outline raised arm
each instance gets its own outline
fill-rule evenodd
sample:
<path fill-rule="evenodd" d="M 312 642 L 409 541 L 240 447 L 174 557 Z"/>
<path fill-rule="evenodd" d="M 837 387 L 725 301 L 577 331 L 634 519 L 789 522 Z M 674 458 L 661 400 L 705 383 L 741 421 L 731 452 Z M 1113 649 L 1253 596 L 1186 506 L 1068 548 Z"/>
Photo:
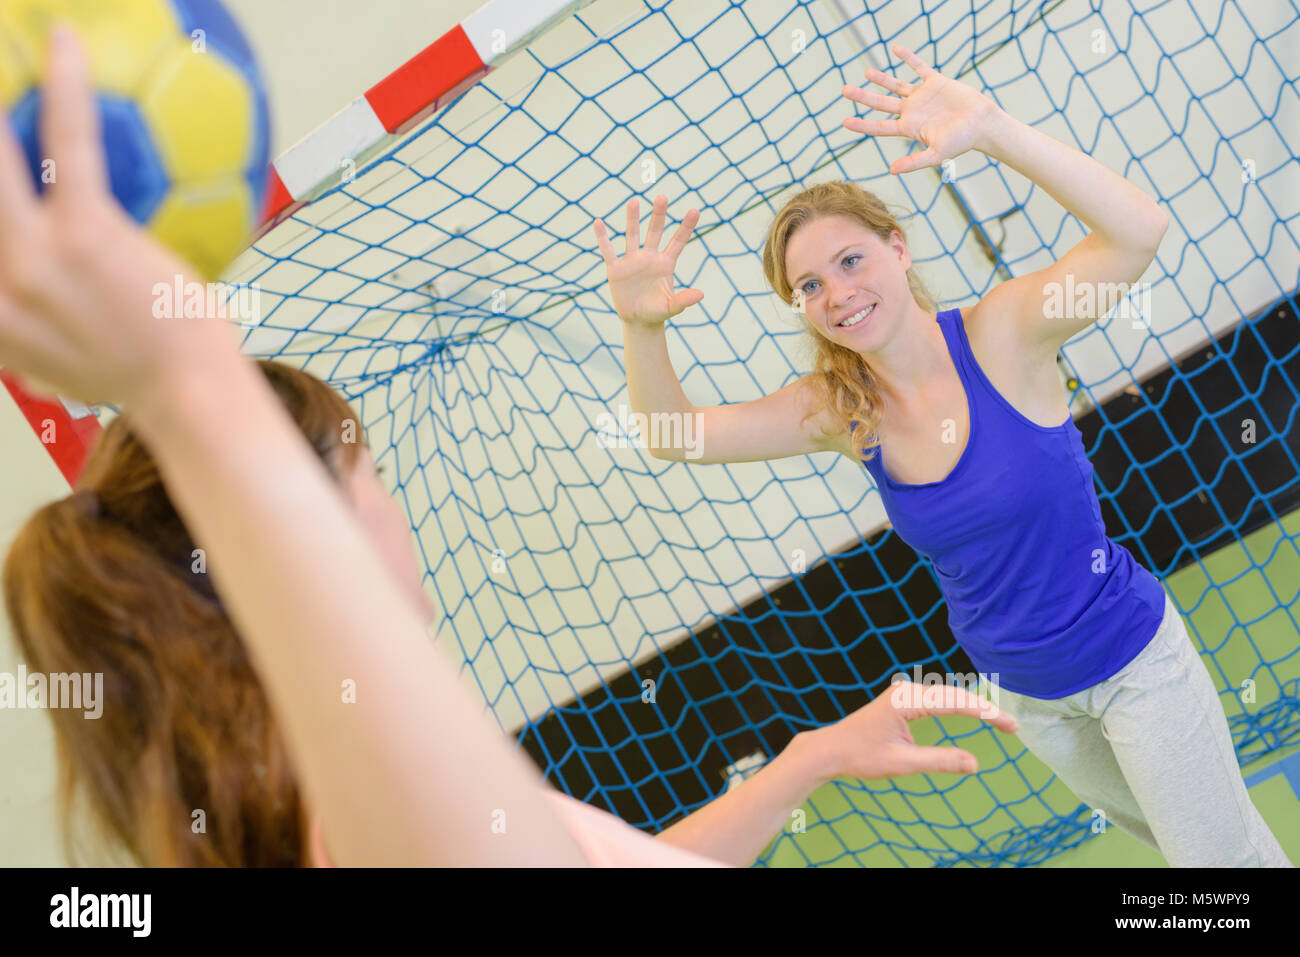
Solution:
<path fill-rule="evenodd" d="M 904 46 L 897 45 L 892 49 L 920 78 L 909 83 L 874 69 L 866 70 L 866 78 L 895 94 L 890 96 L 852 86 L 843 88 L 846 98 L 883 112 L 897 114 L 897 119 L 848 118 L 843 122 L 848 129 L 876 136 L 912 138 L 927 148 L 896 161 L 889 168 L 895 174 L 938 165 L 974 148 L 1011 167 L 1041 187 L 1088 228 L 1088 234 L 1052 266 L 1005 281 L 988 292 L 974 311 L 994 317 L 989 321 L 1014 323 L 1025 347 L 1054 357 L 1060 346 L 1110 310 L 1147 269 L 1168 226 L 1169 216 L 1142 190 L 1091 157 L 1015 119 L 975 89 L 943 75 Z M 1067 285 L 1085 294 L 1077 301 L 1062 305 L 1059 294 Z"/>
<path fill-rule="evenodd" d="M 58 178 L 44 201 L 39 200 L 7 123 L 0 117 L 0 360 L 74 398 L 120 402 L 158 463 L 170 495 L 196 540 L 205 544 L 219 592 L 265 686 L 309 805 L 321 816 L 335 862 L 348 865 L 578 865 L 586 861 L 543 795 L 541 775 L 492 725 L 441 649 L 430 643 L 415 609 L 390 576 L 343 497 L 252 363 L 240 356 L 231 330 L 218 320 L 154 319 L 151 309 L 154 284 L 192 273 L 125 216 L 110 194 L 84 60 L 74 37 L 62 32 L 55 41 L 42 118 L 42 143 L 57 164 Z M 355 689 L 355 704 L 344 701 L 345 682 Z"/>
<path fill-rule="evenodd" d="M 978 148 L 1015 169 L 1043 188 L 1088 228 L 1089 232 L 1051 266 L 1005 281 L 992 289 L 977 307 L 1021 323 L 1024 341 L 1053 355 L 1069 340 L 1109 312 L 1133 287 L 1151 264 L 1169 224 L 1168 214 L 1139 188 L 1096 160 L 1001 111 L 986 122 Z M 1054 308 L 1052 289 L 1063 289 L 1089 290 L 1087 297 Z"/>
<path fill-rule="evenodd" d="M 700 463 L 760 461 L 826 450 L 843 451 L 849 447 L 843 438 L 828 433 L 827 420 L 809 375 L 759 400 L 698 408 L 687 398 L 669 357 L 665 329 L 667 320 L 704 298 L 697 289 L 673 291 L 673 269 L 700 215 L 691 208 L 666 247 L 660 250 L 667 214 L 667 198 L 659 195 L 655 201 L 644 246 L 640 242 L 639 203 L 635 198 L 628 202 L 625 256 L 618 258 L 601 219 L 592 224 L 607 268 L 613 304 L 623 323 L 629 399 L 634 412 L 647 417 L 646 443 L 651 455 L 659 459 Z M 694 416 L 689 433 L 683 425 L 685 416 Z"/>

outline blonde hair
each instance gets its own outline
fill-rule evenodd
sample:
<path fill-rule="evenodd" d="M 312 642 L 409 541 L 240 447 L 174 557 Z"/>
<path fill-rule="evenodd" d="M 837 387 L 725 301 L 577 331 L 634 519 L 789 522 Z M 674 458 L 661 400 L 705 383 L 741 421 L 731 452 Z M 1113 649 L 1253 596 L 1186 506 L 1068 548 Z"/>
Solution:
<path fill-rule="evenodd" d="M 786 273 L 785 258 L 790 238 L 807 223 L 825 216 L 840 215 L 860 224 L 887 243 L 895 230 L 907 240 L 900 224 L 878 197 L 850 182 L 836 181 L 814 185 L 791 198 L 777 215 L 769 231 L 763 253 L 763 271 L 773 290 L 788 304 L 793 304 L 794 292 Z M 830 410 L 837 432 L 850 433 L 855 455 L 861 459 L 868 449 L 880 446 L 878 430 L 883 417 L 883 402 L 876 379 L 864 357 L 858 352 L 827 339 L 805 320 L 805 325 L 815 344 L 814 376 L 822 389 L 825 407 Z M 906 270 L 909 289 L 917 304 L 928 313 L 937 311 L 936 301 L 913 267 Z"/>

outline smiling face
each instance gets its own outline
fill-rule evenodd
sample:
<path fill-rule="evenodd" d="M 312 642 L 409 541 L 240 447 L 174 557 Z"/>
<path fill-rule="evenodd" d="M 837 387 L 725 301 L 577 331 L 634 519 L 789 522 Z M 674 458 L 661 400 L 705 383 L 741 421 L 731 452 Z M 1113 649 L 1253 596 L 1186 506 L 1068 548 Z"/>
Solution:
<path fill-rule="evenodd" d="M 843 216 L 829 215 L 811 219 L 796 230 L 786 243 L 785 268 L 797 304 L 802 302 L 802 313 L 815 331 L 828 339 L 860 352 L 871 351 L 890 339 L 914 304 L 906 273 L 912 262 L 901 234 L 895 231 L 887 243 L 857 221 Z"/>

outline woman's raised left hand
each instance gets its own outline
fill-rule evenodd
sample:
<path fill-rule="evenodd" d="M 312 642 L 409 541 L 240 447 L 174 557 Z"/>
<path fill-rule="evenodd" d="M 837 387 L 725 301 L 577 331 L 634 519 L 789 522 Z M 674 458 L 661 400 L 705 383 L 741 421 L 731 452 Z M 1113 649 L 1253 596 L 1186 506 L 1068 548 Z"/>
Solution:
<path fill-rule="evenodd" d="M 890 167 L 890 173 L 897 174 L 939 165 L 969 150 L 982 148 L 992 123 L 1005 114 L 992 100 L 960 81 L 943 76 L 906 47 L 895 45 L 892 50 L 919 75 L 919 82 L 909 83 L 872 68 L 866 71 L 866 78 L 897 95 L 888 96 L 846 84 L 842 92 L 846 98 L 880 111 L 897 114 L 897 119 L 873 120 L 850 116 L 842 125 L 853 131 L 875 136 L 905 136 L 922 143 L 926 149 L 895 161 Z"/>

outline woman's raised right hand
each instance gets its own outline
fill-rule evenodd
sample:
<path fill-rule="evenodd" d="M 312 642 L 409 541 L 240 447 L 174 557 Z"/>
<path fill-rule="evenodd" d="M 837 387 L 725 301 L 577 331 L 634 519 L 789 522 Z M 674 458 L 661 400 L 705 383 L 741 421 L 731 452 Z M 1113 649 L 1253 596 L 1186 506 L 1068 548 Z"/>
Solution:
<path fill-rule="evenodd" d="M 19 371 L 38 392 L 55 391 L 81 401 L 169 407 L 174 377 L 190 373 L 189 363 L 224 347 L 232 356 L 238 352 L 238 337 L 218 319 L 155 318 L 159 303 L 157 284 L 185 283 L 198 272 L 129 218 L 112 194 L 85 46 L 68 27 L 59 27 L 52 37 L 40 119 L 42 150 L 56 165 L 56 178 L 43 197 L 38 195 L 17 141 L 0 110 L 0 362 Z"/>
<path fill-rule="evenodd" d="M 699 218 L 699 211 L 691 209 L 664 250 L 658 248 L 663 236 L 667 212 L 667 198 L 660 194 L 655 200 L 644 247 L 640 244 L 639 203 L 634 197 L 627 205 L 626 252 L 620 259 L 616 254 L 602 220 L 597 217 L 593 225 L 606 266 L 614 308 L 625 322 L 651 326 L 661 324 L 687 307 L 701 301 L 704 294 L 695 288 L 673 292 L 673 272 L 677 260 Z"/>

